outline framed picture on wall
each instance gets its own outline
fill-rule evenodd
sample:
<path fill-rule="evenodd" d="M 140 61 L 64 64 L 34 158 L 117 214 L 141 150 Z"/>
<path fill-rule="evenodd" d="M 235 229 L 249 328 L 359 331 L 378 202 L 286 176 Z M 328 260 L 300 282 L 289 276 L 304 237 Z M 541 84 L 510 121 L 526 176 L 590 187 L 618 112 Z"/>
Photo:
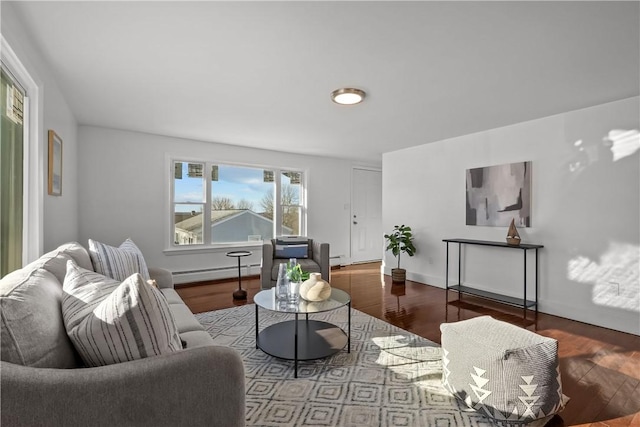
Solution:
<path fill-rule="evenodd" d="M 491 226 L 508 226 L 513 219 L 517 227 L 531 227 L 531 161 L 530 161 L 468 169 L 466 173 L 466 225 Z"/>
<path fill-rule="evenodd" d="M 61 196 L 62 192 L 62 156 L 63 140 L 52 130 L 48 130 L 48 195 Z"/>

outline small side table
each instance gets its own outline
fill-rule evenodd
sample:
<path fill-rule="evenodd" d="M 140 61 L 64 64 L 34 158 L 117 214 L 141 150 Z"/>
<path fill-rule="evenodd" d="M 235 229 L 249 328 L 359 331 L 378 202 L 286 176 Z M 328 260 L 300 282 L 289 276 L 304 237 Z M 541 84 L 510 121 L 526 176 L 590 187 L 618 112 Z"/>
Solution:
<path fill-rule="evenodd" d="M 241 286 L 241 258 L 252 255 L 252 252 L 248 251 L 232 251 L 226 253 L 226 256 L 231 257 L 236 257 L 238 261 L 238 274 L 239 288 L 233 292 L 233 299 L 240 300 L 247 300 L 247 294 L 246 290 L 243 290 Z"/>

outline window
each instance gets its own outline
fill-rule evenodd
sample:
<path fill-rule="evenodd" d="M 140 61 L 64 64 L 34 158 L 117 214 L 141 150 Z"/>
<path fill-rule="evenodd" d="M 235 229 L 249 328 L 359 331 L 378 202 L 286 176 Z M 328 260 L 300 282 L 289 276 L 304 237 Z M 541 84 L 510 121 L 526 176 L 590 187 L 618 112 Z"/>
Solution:
<path fill-rule="evenodd" d="M 17 83 L 15 79 L 2 66 L 1 73 L 0 100 L 1 112 L 0 178 L 0 278 L 12 271 L 22 267 L 23 244 L 23 203 L 24 121 L 24 104 L 25 92 Z"/>
<path fill-rule="evenodd" d="M 303 234 L 304 217 L 303 190 L 303 173 L 299 171 L 282 171 L 275 168 L 264 168 L 204 162 L 175 160 L 172 164 L 173 178 L 172 205 L 172 232 L 174 246 L 221 244 L 266 240 L 278 235 L 296 235 Z M 279 204 L 274 204 L 274 200 L 280 200 Z"/>
<path fill-rule="evenodd" d="M 0 33 L 0 51 L 2 75 L 2 101 L 2 117 L 1 130 L 2 138 L 0 178 L 0 224 L 11 236 L 3 233 L 0 237 L 0 259 L 12 258 L 11 264 L 15 267 L 20 267 L 38 258 L 43 252 L 43 240 L 44 170 L 42 163 L 45 153 L 42 137 L 44 133 L 41 128 L 40 112 L 42 87 L 36 83 L 4 37 Z M 4 263 L 0 276 L 6 274 L 5 268 L 14 269 Z M 12 159 L 13 157 L 13 170 L 5 169 Z M 21 154 L 16 144 L 21 139 Z M 13 153 L 5 158 L 7 152 Z M 16 161 L 21 156 L 21 162 Z"/>

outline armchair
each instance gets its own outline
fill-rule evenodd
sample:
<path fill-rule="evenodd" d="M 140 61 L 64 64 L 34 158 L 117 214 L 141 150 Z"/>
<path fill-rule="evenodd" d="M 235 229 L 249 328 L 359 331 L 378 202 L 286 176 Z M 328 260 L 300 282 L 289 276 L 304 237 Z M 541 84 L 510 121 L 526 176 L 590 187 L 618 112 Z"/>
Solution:
<path fill-rule="evenodd" d="M 296 257 L 303 271 L 320 273 L 324 280 L 329 281 L 330 270 L 329 259 L 329 243 L 323 243 L 309 239 L 302 239 L 308 243 L 308 251 L 307 258 L 302 258 Z M 263 243 L 261 271 L 261 289 L 269 289 L 275 286 L 277 279 L 279 264 L 288 262 L 290 257 L 285 257 L 276 250 L 276 239 L 272 239 Z M 295 241 L 300 242 L 299 238 Z"/>

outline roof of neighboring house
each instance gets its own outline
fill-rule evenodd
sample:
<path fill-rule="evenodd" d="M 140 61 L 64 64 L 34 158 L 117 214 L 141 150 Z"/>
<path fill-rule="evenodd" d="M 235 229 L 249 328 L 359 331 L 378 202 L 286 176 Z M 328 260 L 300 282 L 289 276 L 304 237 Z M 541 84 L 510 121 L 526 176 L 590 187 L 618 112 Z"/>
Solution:
<path fill-rule="evenodd" d="M 262 215 L 249 210 L 233 209 L 227 210 L 211 210 L 211 222 L 213 227 L 223 222 L 225 222 L 235 217 L 246 214 L 250 214 L 266 221 L 272 222 L 272 220 Z M 177 223 L 176 222 L 176 227 L 187 231 L 191 231 L 200 228 L 202 224 L 201 214 L 198 214 Z"/>

